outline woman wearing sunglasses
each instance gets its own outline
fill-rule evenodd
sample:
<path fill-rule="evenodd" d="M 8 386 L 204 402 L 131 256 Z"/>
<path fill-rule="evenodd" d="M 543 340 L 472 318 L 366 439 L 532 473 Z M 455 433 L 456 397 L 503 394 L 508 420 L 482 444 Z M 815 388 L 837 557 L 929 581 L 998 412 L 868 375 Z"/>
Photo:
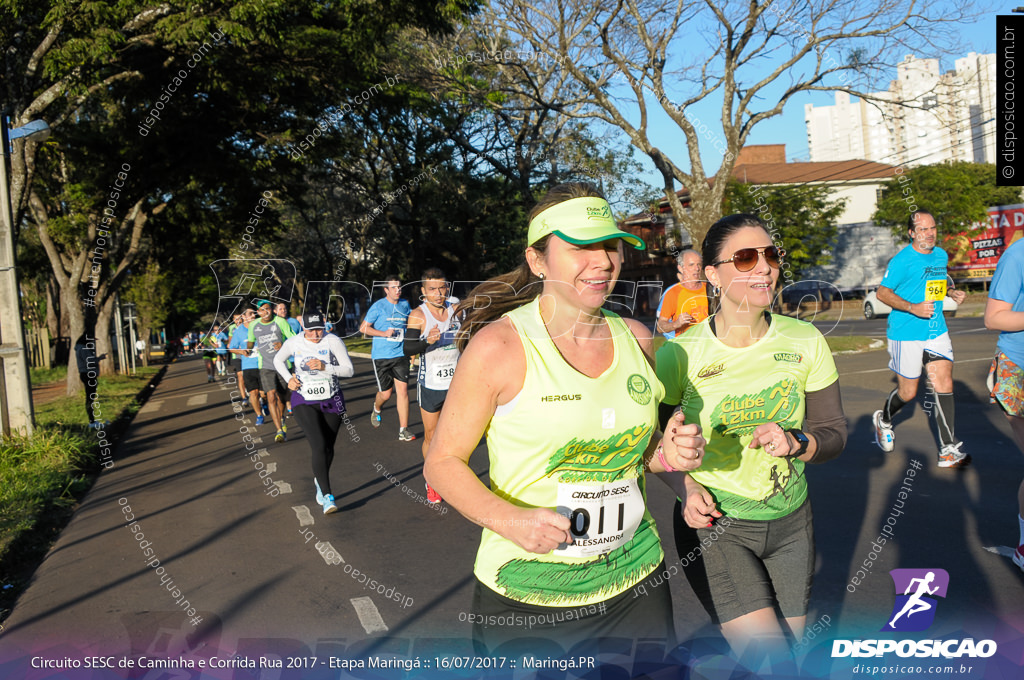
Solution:
<path fill-rule="evenodd" d="M 674 419 L 663 438 L 656 428 L 662 390 L 651 365 L 652 339 L 648 328 L 601 309 L 620 274 L 623 243 L 642 249 L 642 240 L 619 229 L 605 198 L 590 184 L 572 183 L 554 186 L 532 211 L 524 260 L 517 270 L 479 285 L 460 308 L 470 310 L 462 323 L 462 353 L 427 456 L 424 473 L 431 487 L 468 519 L 484 528 L 474 570 L 476 578 L 471 620 L 478 649 L 510 651 L 507 641 L 535 650 L 538 636 L 569 647 L 608 636 L 658 638 L 674 645 L 671 599 L 666 588 L 647 587 L 664 559 L 658 533 L 646 505 L 645 470 L 690 469 L 699 466 L 704 442 L 697 427 Z M 471 455 L 485 434 L 490 465 L 488 489 L 468 465 Z M 521 625 L 488 625 L 493 621 L 544 621 L 533 630 Z M 638 598 L 633 589 L 643 585 L 651 595 Z"/>
<path fill-rule="evenodd" d="M 680 500 L 675 517 L 676 546 L 690 584 L 738 658 L 751 661 L 755 670 L 763 653 L 775 660 L 787 656 L 786 636 L 798 641 L 803 633 L 814 564 L 814 544 L 804 465 L 834 459 L 844 448 L 847 424 L 842 408 L 836 367 L 824 338 L 811 324 L 769 312 L 780 270 L 780 253 L 760 218 L 745 213 L 723 217 L 711 227 L 703 243 L 704 271 L 718 298 L 717 313 L 662 347 L 657 354 L 657 373 L 667 390 L 659 411 L 664 423 L 679 406 L 687 423 L 699 423 L 707 439 L 705 458 L 700 469 L 675 475 L 672 482 Z"/>

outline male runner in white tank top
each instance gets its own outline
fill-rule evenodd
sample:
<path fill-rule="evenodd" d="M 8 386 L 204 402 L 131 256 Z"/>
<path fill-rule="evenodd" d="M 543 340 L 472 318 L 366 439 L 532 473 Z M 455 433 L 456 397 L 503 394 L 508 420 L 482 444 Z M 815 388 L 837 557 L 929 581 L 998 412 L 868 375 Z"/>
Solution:
<path fill-rule="evenodd" d="M 448 285 L 444 273 L 436 267 L 430 267 L 424 272 L 421 280 L 422 304 L 411 312 L 408 321 L 403 349 L 406 356 L 420 355 L 417 392 L 424 432 L 422 451 L 425 457 L 454 373 L 459 354 L 454 342 L 459 326 L 454 307 L 448 300 Z M 427 484 L 427 498 L 430 503 L 439 503 L 443 499 Z"/>

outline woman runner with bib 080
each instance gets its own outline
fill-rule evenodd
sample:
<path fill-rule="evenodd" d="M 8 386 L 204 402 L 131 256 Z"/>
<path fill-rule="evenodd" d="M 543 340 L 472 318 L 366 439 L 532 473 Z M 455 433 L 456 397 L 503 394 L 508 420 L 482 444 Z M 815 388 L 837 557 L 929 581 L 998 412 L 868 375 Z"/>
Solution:
<path fill-rule="evenodd" d="M 607 636 L 658 638 L 675 644 L 669 588 L 648 587 L 649 596 L 635 597 L 634 587 L 644 583 L 662 565 L 664 557 L 656 527 L 646 507 L 645 470 L 692 469 L 700 465 L 704 441 L 698 426 L 673 420 L 663 441 L 657 430 L 657 406 L 663 390 L 652 368 L 652 336 L 645 326 L 601 309 L 618 279 L 623 244 L 643 249 L 640 238 L 619 230 L 606 200 L 590 184 L 556 185 L 531 212 L 525 261 L 517 270 L 478 286 L 459 308 L 468 310 L 459 340 L 464 348 L 426 460 L 425 474 L 430 485 L 466 518 L 484 528 L 474 570 L 476 580 L 472 609 L 473 636 L 480 653 L 511 652 L 513 639 L 538 654 L 553 639 L 565 650 L 578 643 Z M 486 433 L 491 489 L 484 486 L 468 465 L 469 457 Z M 548 621 L 530 628 L 522 621 Z"/>
<path fill-rule="evenodd" d="M 316 502 L 322 506 L 324 514 L 336 512 L 337 508 L 330 483 L 329 472 L 334 456 L 334 445 L 343 421 L 345 405 L 340 379 L 354 375 L 354 369 L 343 341 L 336 335 L 324 334 L 325 320 L 320 311 L 303 314 L 303 333 L 288 338 L 274 357 L 274 367 L 292 392 L 291 401 L 294 416 L 306 435 L 311 448 Z M 290 372 L 287 366 L 288 359 L 293 359 L 295 374 Z"/>
<path fill-rule="evenodd" d="M 666 420 L 678 405 L 689 422 L 700 423 L 709 441 L 701 468 L 678 477 L 675 527 L 677 550 L 694 591 L 739 658 L 756 671 L 765 652 L 774 662 L 788 657 L 786 634 L 799 641 L 803 633 L 814 565 L 812 522 L 804 466 L 838 457 L 846 441 L 846 421 L 842 408 L 836 367 L 823 335 L 809 323 L 769 313 L 779 275 L 782 255 L 761 220 L 754 215 L 738 214 L 722 218 L 709 229 L 702 246 L 706 278 L 714 286 L 720 304 L 715 314 L 666 344 L 657 352 L 657 373 L 666 388 L 660 415 Z"/>

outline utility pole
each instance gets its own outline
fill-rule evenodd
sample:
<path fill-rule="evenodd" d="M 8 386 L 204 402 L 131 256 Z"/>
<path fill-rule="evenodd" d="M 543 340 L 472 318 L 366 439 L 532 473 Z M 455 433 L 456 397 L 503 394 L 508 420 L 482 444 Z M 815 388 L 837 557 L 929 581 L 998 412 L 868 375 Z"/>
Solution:
<path fill-rule="evenodd" d="M 4 321 L 0 334 L 0 423 L 4 437 L 16 432 L 29 436 L 33 431 L 33 410 L 30 381 L 21 314 L 20 297 L 15 266 L 14 222 L 9 185 L 9 161 L 11 137 L 17 138 L 24 136 L 44 137 L 49 134 L 49 127 L 41 121 L 36 121 L 9 134 L 6 111 L 0 114 L 0 320 Z"/>

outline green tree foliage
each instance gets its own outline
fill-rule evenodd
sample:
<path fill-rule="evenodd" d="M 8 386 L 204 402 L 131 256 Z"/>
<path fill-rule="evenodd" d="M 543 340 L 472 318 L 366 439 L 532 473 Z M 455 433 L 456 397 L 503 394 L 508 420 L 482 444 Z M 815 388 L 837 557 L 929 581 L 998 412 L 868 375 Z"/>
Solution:
<path fill-rule="evenodd" d="M 96 292 L 99 353 L 103 353 L 111 302 L 134 261 L 163 239 L 179 237 L 193 261 L 209 261 L 227 249 L 232 224 L 243 224 L 254 195 L 300 176 L 281 169 L 288 161 L 284 148 L 332 101 L 343 102 L 376 80 L 392 34 L 412 24 L 428 31 L 444 31 L 477 6 L 476 0 L 338 2 L 245 0 L 238 2 L 185 3 L 28 1 L 0 4 L 0 42 L 6 54 L 5 100 L 16 126 L 38 117 L 47 120 L 55 134 L 47 143 L 17 141 L 12 161 L 12 195 L 18 228 L 26 214 L 38 235 L 60 290 L 60 310 L 71 336 L 79 335 L 88 320 L 82 302 L 87 291 Z M 118 194 L 117 236 L 104 236 L 103 211 L 112 191 L 110 185 L 123 162 L 132 165 L 130 185 Z M 216 238 L 180 238 L 213 223 L 220 229 Z M 91 258 L 98 237 L 108 239 L 96 263 Z M 193 292 L 209 272 L 192 277 Z M 69 392 L 77 388 L 77 379 L 69 381 Z M 196 222 L 178 221 L 189 214 Z"/>
<path fill-rule="evenodd" d="M 274 252 L 293 258 L 301 271 L 317 272 L 309 277 L 368 282 L 391 270 L 410 280 L 428 266 L 440 266 L 452 280 L 481 280 L 515 267 L 525 247 L 525 214 L 548 186 L 568 180 L 587 180 L 603 186 L 614 200 L 642 194 L 624 179 L 637 170 L 637 164 L 564 113 L 511 94 L 510 81 L 527 78 L 538 87 L 547 82 L 544 69 L 529 71 L 514 63 L 516 54 L 489 43 L 483 26 L 472 22 L 455 36 L 431 36 L 422 31 L 409 31 L 392 44 L 394 59 L 385 66 L 399 77 L 400 85 L 384 85 L 371 98 L 327 110 L 318 138 L 292 149 L 301 163 L 304 181 L 292 185 L 301 192 L 287 196 L 284 218 L 289 230 L 271 246 Z M 636 208 L 620 200 L 621 210 L 635 212 Z"/>
<path fill-rule="evenodd" d="M 935 216 L 941 235 L 955 234 L 976 223 L 986 221 L 988 207 L 1020 203 L 1022 188 L 997 186 L 996 166 L 992 164 L 953 162 L 909 168 L 899 173 L 882 187 L 882 193 L 873 219 L 876 223 L 890 226 L 896 236 L 907 240 L 907 221 L 910 213 L 917 209 L 927 209 Z"/>
<path fill-rule="evenodd" d="M 157 333 L 164 328 L 171 311 L 173 302 L 171 286 L 173 277 L 161 269 L 160 264 L 152 260 L 134 270 L 129 275 L 122 300 L 135 303 L 138 322 L 139 336 L 147 342 L 151 333 Z"/>
<path fill-rule="evenodd" d="M 845 200 L 832 199 L 830 187 L 810 185 L 772 185 L 760 186 L 731 180 L 726 190 L 723 214 L 750 213 L 758 215 L 767 222 L 775 242 L 781 241 L 792 278 L 791 282 L 800 281 L 813 268 L 827 264 L 831 261 L 830 249 L 836 234 L 838 220 L 844 209 Z"/>

